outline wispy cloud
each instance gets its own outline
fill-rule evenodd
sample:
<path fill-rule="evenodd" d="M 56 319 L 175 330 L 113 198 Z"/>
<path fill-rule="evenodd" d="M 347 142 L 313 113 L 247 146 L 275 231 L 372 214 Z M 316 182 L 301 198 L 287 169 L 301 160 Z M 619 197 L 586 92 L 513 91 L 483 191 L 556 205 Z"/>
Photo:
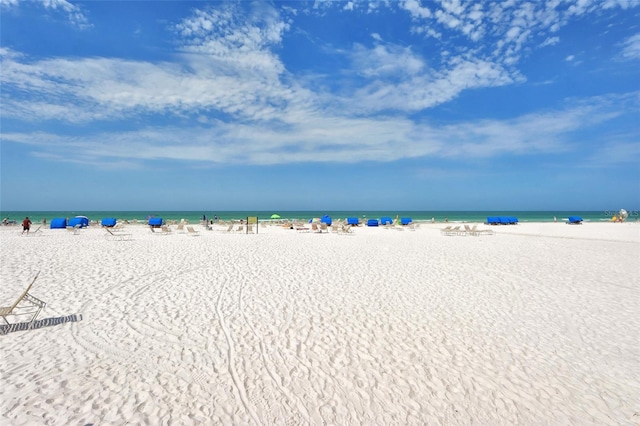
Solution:
<path fill-rule="evenodd" d="M 60 12 L 65 15 L 71 25 L 82 30 L 92 27 L 92 25 L 81 7 L 65 0 L 41 0 L 37 1 L 17 0 L 0 0 L 0 7 L 1 7 L 7 10 L 20 7 L 20 3 L 29 3 L 30 6 L 40 6 L 47 10 L 52 11 L 55 13 Z"/>
<path fill-rule="evenodd" d="M 311 86 L 288 70 L 277 52 L 290 26 L 289 21 L 268 4 L 258 4 L 242 13 L 231 3 L 196 11 L 173 26 L 179 47 L 172 61 L 154 62 L 95 57 L 34 59 L 5 48 L 0 49 L 3 116 L 27 122 L 49 120 L 86 128 L 95 121 L 120 122 L 140 119 L 142 130 L 90 133 L 75 137 L 51 133 L 11 132 L 2 134 L 2 141 L 32 145 L 32 151 L 51 158 L 92 164 L 127 165 L 166 159 L 202 164 L 279 164 L 309 162 L 336 162 L 389 161 L 416 157 L 453 158 L 472 158 L 561 152 L 573 149 L 566 136 L 625 112 L 626 98 L 620 96 L 615 104 L 604 98 L 590 98 L 581 103 L 553 111 L 526 114 L 512 119 L 463 121 L 453 125 L 436 125 L 411 116 L 450 101 L 469 89 L 505 86 L 525 79 L 514 65 L 524 46 L 534 36 L 544 44 L 555 44 L 558 36 L 552 36 L 571 14 L 582 14 L 603 4 L 575 2 L 563 9 L 553 3 L 500 2 L 478 3 L 444 1 L 423 6 L 414 0 L 401 3 L 418 27 L 437 22 L 439 31 L 455 31 L 472 41 L 477 37 L 492 38 L 488 49 L 467 47 L 431 62 L 412 48 L 384 40 L 379 34 L 373 34 L 370 46 L 355 42 L 350 49 L 331 52 L 349 58 L 351 68 L 344 71 L 351 84 L 337 92 L 323 89 L 323 84 Z M 638 41 L 632 37 L 625 44 L 630 52 L 637 52 Z M 70 10 L 68 2 L 48 2 L 46 6 Z"/>
<path fill-rule="evenodd" d="M 635 34 L 624 41 L 623 45 L 622 54 L 623 58 L 628 59 L 640 59 L 640 34 Z"/>
<path fill-rule="evenodd" d="M 39 132 L 7 133 L 2 134 L 3 143 L 11 142 L 30 145 L 35 152 L 59 155 L 66 161 L 86 162 L 93 165 L 103 161 L 109 165 L 121 163 L 128 165 L 148 161 L 168 159 L 201 164 L 282 164 L 306 162 L 331 162 L 344 163 L 368 161 L 384 162 L 420 157 L 469 159 L 513 155 L 525 155 L 563 152 L 577 149 L 586 150 L 587 146 L 575 147 L 569 142 L 571 134 L 623 114 L 628 98 L 590 98 L 562 110 L 538 114 L 529 114 L 510 120 L 480 120 L 440 126 L 413 122 L 407 119 L 387 118 L 366 119 L 319 115 L 309 115 L 284 129 L 258 123 L 249 124 L 219 123 L 211 127 L 206 126 L 182 128 L 162 126 L 148 127 L 142 130 L 102 133 L 73 137 Z M 621 141 L 620 145 L 633 145 L 629 142 Z"/>

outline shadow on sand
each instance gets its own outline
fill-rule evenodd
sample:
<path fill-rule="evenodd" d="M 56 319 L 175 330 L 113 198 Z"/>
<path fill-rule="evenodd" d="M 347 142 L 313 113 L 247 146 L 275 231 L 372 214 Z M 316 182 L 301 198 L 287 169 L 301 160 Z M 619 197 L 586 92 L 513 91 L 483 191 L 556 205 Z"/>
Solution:
<path fill-rule="evenodd" d="M 38 329 L 62 324 L 72 322 L 77 322 L 82 320 L 82 314 L 74 314 L 68 316 L 42 319 L 35 321 L 32 323 L 25 322 L 12 324 L 6 324 L 0 325 L 0 335 L 5 335 L 9 333 L 34 329 Z"/>

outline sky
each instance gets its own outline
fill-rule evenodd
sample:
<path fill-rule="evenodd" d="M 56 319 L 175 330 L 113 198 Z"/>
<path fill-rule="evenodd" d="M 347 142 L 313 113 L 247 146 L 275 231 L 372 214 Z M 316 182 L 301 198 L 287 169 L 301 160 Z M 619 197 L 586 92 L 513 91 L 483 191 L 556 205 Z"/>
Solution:
<path fill-rule="evenodd" d="M 599 210 L 640 209 L 640 0 L 370 1 L 130 1 L 0 0 L 0 209 L 4 211 L 89 210 L 321 210 Z"/>

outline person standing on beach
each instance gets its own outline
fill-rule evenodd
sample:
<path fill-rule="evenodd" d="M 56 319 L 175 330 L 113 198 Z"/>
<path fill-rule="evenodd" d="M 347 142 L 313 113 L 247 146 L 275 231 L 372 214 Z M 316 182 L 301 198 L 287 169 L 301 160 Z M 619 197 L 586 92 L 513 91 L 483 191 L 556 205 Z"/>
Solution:
<path fill-rule="evenodd" d="M 26 231 L 28 235 L 30 228 L 30 226 L 32 223 L 29 217 L 25 217 L 25 218 L 22 223 L 23 228 L 22 235 Z"/>

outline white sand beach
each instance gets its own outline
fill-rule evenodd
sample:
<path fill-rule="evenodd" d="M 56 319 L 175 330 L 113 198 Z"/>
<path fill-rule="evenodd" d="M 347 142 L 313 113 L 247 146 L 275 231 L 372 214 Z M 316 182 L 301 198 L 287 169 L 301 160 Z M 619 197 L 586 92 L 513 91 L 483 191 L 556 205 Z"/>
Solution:
<path fill-rule="evenodd" d="M 536 223 L 492 227 L 494 235 L 446 236 L 441 233 L 444 224 L 423 224 L 415 230 L 359 227 L 351 234 L 299 232 L 278 226 L 260 226 L 258 234 L 228 233 L 222 224 L 211 231 L 196 223 L 197 237 L 186 234 L 154 235 L 143 225 L 127 225 L 130 241 L 106 240 L 106 231 L 95 225 L 77 232 L 46 229 L 33 236 L 21 236 L 18 227 L 0 226 L 0 306 L 9 306 L 40 270 L 31 293 L 47 303 L 33 329 L 0 334 L 0 425 L 240 424 L 287 425 L 470 425 L 638 425 L 640 419 L 640 223 L 587 223 L 580 225 Z"/>

